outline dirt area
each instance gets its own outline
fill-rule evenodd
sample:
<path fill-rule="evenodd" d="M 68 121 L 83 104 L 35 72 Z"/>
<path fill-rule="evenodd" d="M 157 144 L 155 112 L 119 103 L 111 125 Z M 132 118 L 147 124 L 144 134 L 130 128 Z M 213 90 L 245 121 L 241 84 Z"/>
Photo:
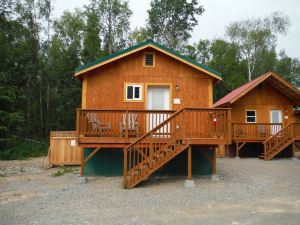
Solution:
<path fill-rule="evenodd" d="M 77 168 L 74 173 L 69 173 L 56 177 L 51 176 L 58 168 L 43 170 L 44 158 L 37 158 L 24 161 L 0 161 L 0 224 L 10 225 L 59 224 L 126 224 L 130 225 L 137 224 L 220 224 L 230 224 L 234 225 L 241 224 L 299 224 L 300 218 L 300 160 L 282 159 L 267 161 L 252 158 L 244 159 L 232 159 L 226 158 L 217 160 L 217 168 L 220 179 L 219 181 L 212 181 L 210 177 L 199 177 L 194 179 L 196 188 L 184 188 L 184 178 L 157 178 L 137 188 L 129 190 L 121 189 L 122 177 L 99 177 L 89 178 L 87 185 L 79 182 Z"/>

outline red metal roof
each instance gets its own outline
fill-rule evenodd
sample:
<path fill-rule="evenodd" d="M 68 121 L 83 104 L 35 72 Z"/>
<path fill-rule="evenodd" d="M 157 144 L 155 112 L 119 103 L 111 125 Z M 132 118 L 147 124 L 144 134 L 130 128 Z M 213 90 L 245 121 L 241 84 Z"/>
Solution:
<path fill-rule="evenodd" d="M 235 89 L 225 96 L 215 103 L 213 106 L 214 107 L 222 106 L 223 105 L 230 102 L 232 100 L 237 97 L 245 91 L 250 88 L 255 84 L 257 83 L 265 77 L 270 75 L 270 73 L 267 73 L 263 75 L 241 86 Z"/>

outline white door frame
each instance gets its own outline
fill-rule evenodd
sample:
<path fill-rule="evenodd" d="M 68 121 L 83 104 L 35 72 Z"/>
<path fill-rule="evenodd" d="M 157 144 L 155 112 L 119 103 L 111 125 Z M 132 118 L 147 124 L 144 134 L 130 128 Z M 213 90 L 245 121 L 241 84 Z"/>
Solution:
<path fill-rule="evenodd" d="M 150 100 L 151 102 L 149 95 L 149 89 L 154 88 L 166 88 L 168 91 L 168 96 L 164 96 L 164 104 L 169 104 L 163 109 L 153 109 L 156 110 L 170 110 L 171 108 L 171 85 L 169 84 L 165 85 L 159 84 L 146 84 L 146 107 L 147 110 L 151 110 L 149 106 Z M 168 114 L 153 114 L 149 113 L 148 115 L 147 122 L 147 131 L 151 130 L 159 124 L 170 117 L 169 116 Z M 152 120 L 157 121 L 157 124 L 153 124 Z M 161 129 L 165 129 L 169 130 L 169 128 L 164 127 Z"/>
<path fill-rule="evenodd" d="M 274 117 L 273 119 L 273 113 L 271 112 L 279 112 L 279 122 L 277 122 L 282 124 L 283 122 L 282 114 L 282 110 L 276 109 L 272 109 L 274 110 L 270 110 L 270 123 L 274 123 L 273 121 Z M 271 134 L 273 135 L 279 131 L 281 130 L 282 126 L 283 125 L 271 125 Z"/>

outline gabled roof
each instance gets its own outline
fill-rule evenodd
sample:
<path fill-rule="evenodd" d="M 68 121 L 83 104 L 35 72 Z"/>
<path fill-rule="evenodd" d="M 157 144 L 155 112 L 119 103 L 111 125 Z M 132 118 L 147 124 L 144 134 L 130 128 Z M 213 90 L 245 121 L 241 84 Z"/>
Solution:
<path fill-rule="evenodd" d="M 172 57 L 180 61 L 201 71 L 219 80 L 221 80 L 221 74 L 214 70 L 193 60 L 186 56 L 181 55 L 181 54 L 154 41 L 150 39 L 146 41 L 135 45 L 123 50 L 104 57 L 98 59 L 94 61 L 84 65 L 80 66 L 79 67 L 75 69 L 75 76 L 79 76 L 89 71 L 104 65 L 121 58 L 133 53 L 149 47 L 151 47 Z"/>
<path fill-rule="evenodd" d="M 295 105 L 300 103 L 300 91 L 292 85 L 275 73 L 273 72 L 269 72 L 265 74 L 239 87 L 234 90 L 222 98 L 213 105 L 213 107 L 219 107 L 223 106 L 227 104 L 232 104 L 263 82 L 267 80 L 269 83 L 293 101 Z"/>

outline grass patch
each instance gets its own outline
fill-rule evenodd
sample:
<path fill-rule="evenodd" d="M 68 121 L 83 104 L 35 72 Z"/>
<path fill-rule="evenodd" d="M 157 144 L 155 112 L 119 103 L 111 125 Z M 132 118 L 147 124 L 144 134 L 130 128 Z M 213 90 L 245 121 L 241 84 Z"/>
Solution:
<path fill-rule="evenodd" d="M 72 173 L 75 172 L 75 169 L 71 167 L 67 167 L 63 166 L 61 167 L 60 167 L 58 171 L 54 173 L 51 174 L 52 177 L 58 177 L 68 173 Z"/>
<path fill-rule="evenodd" d="M 44 143 L 32 142 L 20 139 L 16 139 L 13 141 L 3 149 L 0 149 L 0 160 L 22 160 L 26 159 L 30 157 L 37 157 L 46 156 L 48 151 L 48 144 Z"/>

